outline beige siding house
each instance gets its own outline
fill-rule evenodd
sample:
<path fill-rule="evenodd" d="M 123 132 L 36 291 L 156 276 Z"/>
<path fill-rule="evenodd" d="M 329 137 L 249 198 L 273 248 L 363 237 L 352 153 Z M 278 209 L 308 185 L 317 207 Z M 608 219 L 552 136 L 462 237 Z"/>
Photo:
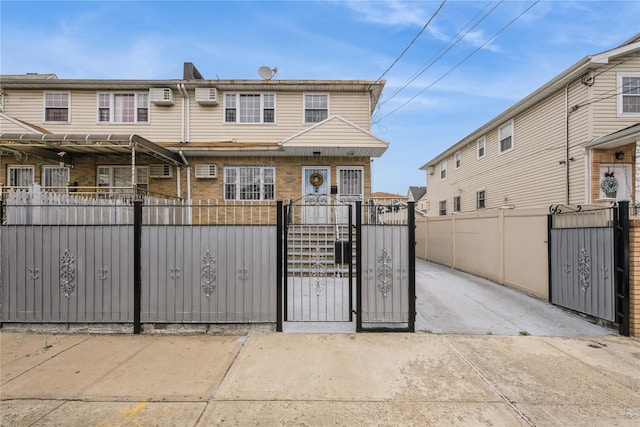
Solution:
<path fill-rule="evenodd" d="M 371 158 L 382 156 L 389 144 L 370 132 L 371 118 L 384 86 L 384 81 L 344 80 L 277 80 L 266 76 L 260 80 L 205 80 L 191 63 L 185 63 L 183 80 L 80 80 L 60 79 L 53 75 L 35 74 L 0 76 L 0 182 L 3 188 L 29 187 L 33 182 L 56 191 L 116 192 L 141 191 L 168 198 L 237 202 L 299 199 L 307 194 L 326 194 L 347 201 L 368 199 L 371 192 Z"/>
<path fill-rule="evenodd" d="M 630 200 L 636 207 L 640 201 L 639 173 L 637 159 L 640 151 L 640 33 L 616 48 L 584 58 L 547 83 L 422 166 L 427 173 L 428 197 L 427 209 L 430 216 L 505 207 L 516 208 L 548 206 L 552 204 L 574 204 L 591 203 L 601 200 Z M 616 191 L 606 194 L 602 189 L 603 183 L 608 176 L 616 177 Z"/>

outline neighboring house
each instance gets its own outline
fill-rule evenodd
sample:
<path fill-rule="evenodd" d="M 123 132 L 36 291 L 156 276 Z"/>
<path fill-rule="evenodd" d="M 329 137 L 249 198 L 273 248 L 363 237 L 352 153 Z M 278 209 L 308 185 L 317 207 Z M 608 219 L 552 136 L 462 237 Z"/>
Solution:
<path fill-rule="evenodd" d="M 370 132 L 371 118 L 384 86 L 384 81 L 340 80 L 272 80 L 269 73 L 261 80 L 205 80 L 191 63 L 185 63 L 183 80 L 93 80 L 59 79 L 52 73 L 0 76 L 0 182 L 5 187 L 26 187 L 33 183 L 54 191 L 97 192 L 118 194 L 142 191 L 162 197 L 225 202 L 296 200 L 308 194 L 330 195 L 349 202 L 368 199 L 371 191 L 371 158 L 380 157 L 389 144 Z"/>
<path fill-rule="evenodd" d="M 426 194 L 427 196 L 427 188 L 425 187 L 414 186 L 410 186 L 408 192 L 408 202 L 415 202 L 415 209 L 421 212 L 426 213 L 428 204 Z"/>
<path fill-rule="evenodd" d="M 402 204 L 405 205 L 409 200 L 408 196 L 404 196 L 402 195 L 384 192 L 375 192 L 371 194 L 371 199 L 375 204 L 380 205 L 398 205 Z"/>
<path fill-rule="evenodd" d="M 599 200 L 630 200 L 636 207 L 640 201 L 640 188 L 637 158 L 640 153 L 640 33 L 613 49 L 584 58 L 529 95 L 422 166 L 422 170 L 427 170 L 429 215 L 447 215 L 453 213 L 505 207 L 515 208 L 547 206 L 553 204 L 574 204 L 593 203 Z M 607 183 L 613 191 L 606 195 L 603 189 Z M 605 179 L 614 177 L 615 181 Z"/>

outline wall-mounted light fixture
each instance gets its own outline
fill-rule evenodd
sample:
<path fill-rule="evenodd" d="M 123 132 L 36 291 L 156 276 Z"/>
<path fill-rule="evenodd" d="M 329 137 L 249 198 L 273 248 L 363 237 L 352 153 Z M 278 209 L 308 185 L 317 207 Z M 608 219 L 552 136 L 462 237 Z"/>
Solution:
<path fill-rule="evenodd" d="M 317 157 L 321 155 L 321 152 L 319 151 L 315 151 L 311 154 L 313 154 L 313 156 Z"/>
<path fill-rule="evenodd" d="M 616 160 L 623 160 L 624 158 L 624 153 L 623 151 L 619 151 L 615 153 L 615 156 Z"/>

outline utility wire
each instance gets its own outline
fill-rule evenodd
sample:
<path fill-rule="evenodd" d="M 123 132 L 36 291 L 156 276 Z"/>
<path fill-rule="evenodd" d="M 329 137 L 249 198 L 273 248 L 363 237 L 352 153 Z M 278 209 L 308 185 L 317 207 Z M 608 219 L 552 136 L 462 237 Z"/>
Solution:
<path fill-rule="evenodd" d="M 492 41 L 505 30 L 537 4 L 541 0 L 536 0 L 522 12 L 503 27 L 496 33 L 481 45 L 473 51 L 444 74 L 421 91 L 380 119 L 380 121 L 385 119 L 405 106 L 427 90 L 443 79 L 465 62 L 472 56 L 485 46 Z"/>
<path fill-rule="evenodd" d="M 382 74 L 375 82 L 370 85 L 369 89 L 374 85 L 380 81 L 392 68 L 402 57 L 415 42 L 426 29 L 428 26 L 440 11 L 443 7 L 447 0 L 443 0 L 438 8 L 425 24 L 419 32 L 402 52 L 393 62 Z"/>
<path fill-rule="evenodd" d="M 483 9 L 476 14 L 456 35 L 451 38 L 443 48 L 430 59 L 431 62 L 424 64 L 423 68 L 410 77 L 409 80 L 404 83 L 389 97 L 384 100 L 379 106 L 383 106 L 392 99 L 400 92 L 412 83 L 438 61 L 454 47 L 460 43 L 465 37 L 491 14 L 504 0 L 500 0 L 500 2 L 495 6 L 477 22 L 462 35 L 462 31 L 476 19 L 493 1 L 488 2 Z M 452 45 L 447 48 L 445 47 L 450 44 Z M 457 38 L 457 40 L 453 41 Z M 439 54 L 439 56 L 435 56 Z"/>

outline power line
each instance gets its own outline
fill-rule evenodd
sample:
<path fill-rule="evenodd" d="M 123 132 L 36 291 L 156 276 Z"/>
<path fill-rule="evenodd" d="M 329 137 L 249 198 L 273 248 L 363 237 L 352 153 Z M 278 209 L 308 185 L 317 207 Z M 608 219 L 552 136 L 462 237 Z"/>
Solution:
<path fill-rule="evenodd" d="M 402 57 L 415 42 L 426 29 L 428 26 L 440 11 L 443 7 L 447 0 L 443 0 L 438 8 L 425 24 L 419 32 L 402 52 L 393 62 L 382 74 L 370 87 L 374 85 L 380 81 L 392 68 Z"/>
<path fill-rule="evenodd" d="M 425 88 L 392 111 L 381 118 L 380 121 L 385 119 L 405 106 L 427 90 L 429 89 L 439 82 L 465 62 L 472 56 L 485 46 L 492 41 L 505 30 L 537 4 L 541 0 L 536 0 L 522 12 L 503 27 L 491 37 L 444 74 Z"/>
<path fill-rule="evenodd" d="M 423 68 L 410 77 L 409 80 L 404 83 L 389 97 L 384 100 L 380 105 L 381 107 L 388 102 L 425 72 L 439 60 L 454 47 L 460 43 L 465 37 L 491 14 L 504 0 L 500 0 L 500 2 L 495 6 L 477 22 L 462 35 L 462 31 L 476 19 L 493 1 L 489 1 L 481 11 L 480 11 L 470 20 L 465 25 L 456 35 L 451 38 L 443 48 L 430 59 L 431 62 L 424 64 Z M 447 48 L 445 47 L 450 44 L 452 45 Z M 457 38 L 454 42 L 452 41 Z"/>

